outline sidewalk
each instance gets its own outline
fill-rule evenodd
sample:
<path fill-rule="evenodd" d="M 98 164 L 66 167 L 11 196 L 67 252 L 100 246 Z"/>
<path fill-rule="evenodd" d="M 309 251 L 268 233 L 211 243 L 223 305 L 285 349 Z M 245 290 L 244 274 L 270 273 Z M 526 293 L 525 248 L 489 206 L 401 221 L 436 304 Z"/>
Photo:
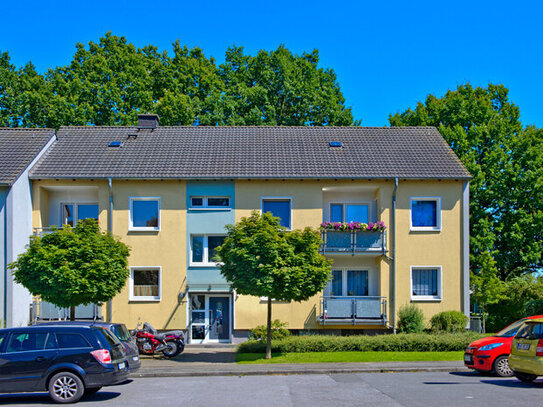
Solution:
<path fill-rule="evenodd" d="M 468 371 L 462 361 L 412 362 L 350 363 L 317 363 L 295 364 L 235 364 L 235 346 L 206 347 L 188 346 L 182 354 L 173 359 L 154 358 L 142 356 L 142 367 L 132 377 L 173 377 L 245 375 L 302 374 L 360 373 L 401 372 L 437 372 Z"/>

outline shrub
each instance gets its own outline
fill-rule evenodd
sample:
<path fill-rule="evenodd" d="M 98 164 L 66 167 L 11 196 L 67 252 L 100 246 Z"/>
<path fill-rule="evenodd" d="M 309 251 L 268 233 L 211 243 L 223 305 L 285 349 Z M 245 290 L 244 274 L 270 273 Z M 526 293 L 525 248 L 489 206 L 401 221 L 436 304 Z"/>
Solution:
<path fill-rule="evenodd" d="M 288 323 L 284 323 L 280 322 L 281 321 L 277 319 L 272 322 L 272 332 L 271 334 L 272 340 L 279 340 L 285 338 L 290 335 L 290 331 L 287 329 Z M 267 328 L 265 325 L 261 325 L 251 329 L 251 333 L 250 338 L 259 341 L 265 341 L 267 333 Z"/>
<path fill-rule="evenodd" d="M 339 336 L 320 335 L 304 336 L 294 336 L 272 341 L 272 352 L 277 353 L 306 352 L 361 351 L 389 351 L 394 352 L 411 351 L 463 351 L 473 341 L 481 338 L 486 335 L 469 332 L 462 333 L 426 334 L 405 334 L 368 336 L 364 335 L 343 337 Z M 264 353 L 266 343 L 262 341 L 251 340 L 239 345 L 238 352 L 243 353 Z"/>
<path fill-rule="evenodd" d="M 419 333 L 423 332 L 424 328 L 424 318 L 422 310 L 414 304 L 405 305 L 400 308 L 398 312 L 398 333 Z"/>
<path fill-rule="evenodd" d="M 448 333 L 462 332 L 465 330 L 468 320 L 466 316 L 462 312 L 458 311 L 445 311 L 434 315 L 430 320 L 431 328 L 431 332 L 450 332 Z"/>

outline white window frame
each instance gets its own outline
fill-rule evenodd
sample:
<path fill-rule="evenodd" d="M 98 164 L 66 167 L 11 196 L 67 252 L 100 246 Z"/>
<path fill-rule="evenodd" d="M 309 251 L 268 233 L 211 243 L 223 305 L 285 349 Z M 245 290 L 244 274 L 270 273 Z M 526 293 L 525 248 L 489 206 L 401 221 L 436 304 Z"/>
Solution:
<path fill-rule="evenodd" d="M 435 197 L 410 197 L 410 205 L 409 222 L 411 231 L 442 231 L 442 210 L 441 197 L 433 196 Z M 436 201 L 436 220 L 437 226 L 414 226 L 413 223 L 413 212 L 412 214 L 413 201 Z"/>
<path fill-rule="evenodd" d="M 161 197 L 143 197 L 137 196 L 139 197 L 129 197 L 129 231 L 160 231 L 161 227 Z M 158 201 L 158 214 L 157 227 L 137 227 L 133 225 L 133 201 Z"/>
<path fill-rule="evenodd" d="M 189 266 L 194 267 L 214 267 L 221 264 L 220 262 L 214 262 L 209 260 L 208 237 L 211 236 L 222 236 L 226 237 L 228 235 L 218 233 L 216 234 L 210 233 L 208 234 L 191 234 L 189 243 L 190 247 L 189 260 Z M 193 262 L 193 248 L 192 241 L 193 243 L 193 238 L 198 236 L 203 237 L 203 257 L 202 262 Z"/>
<path fill-rule="evenodd" d="M 98 216 L 100 213 L 100 207 L 98 202 L 90 202 L 82 201 L 84 202 L 72 201 L 66 202 L 62 201 L 64 202 L 60 202 L 60 218 L 59 216 L 61 226 L 65 224 L 64 222 L 63 209 L 64 205 L 73 205 L 74 209 L 73 217 L 74 221 L 74 223 L 73 227 L 77 226 L 78 218 L 78 206 L 81 205 L 97 205 L 98 207 Z"/>
<path fill-rule="evenodd" d="M 293 228 L 293 197 L 291 196 L 261 196 L 260 203 L 260 213 L 262 216 L 263 212 L 263 205 L 264 201 L 284 201 L 288 200 L 290 203 L 290 223 L 289 227 L 285 228 L 288 230 L 292 230 Z"/>
<path fill-rule="evenodd" d="M 211 196 L 213 195 L 207 196 L 196 195 L 189 197 L 189 210 L 194 211 L 207 211 L 211 210 L 215 211 L 219 210 L 220 211 L 230 211 L 232 207 L 231 206 L 231 196 Z M 224 198 L 228 199 L 228 206 L 210 206 L 208 202 L 209 198 Z M 192 198 L 202 198 L 203 202 L 202 206 L 192 206 Z"/>
<path fill-rule="evenodd" d="M 422 302 L 427 301 L 431 301 L 438 302 L 442 301 L 443 297 L 442 292 L 443 283 L 442 272 L 442 265 L 437 265 L 433 266 L 410 266 L 410 295 L 411 301 L 415 302 L 422 301 Z M 437 269 L 437 280 L 438 278 L 437 285 L 438 285 L 437 290 L 437 296 L 421 296 L 413 295 L 413 269 L 427 269 L 432 270 Z"/>
<path fill-rule="evenodd" d="M 347 296 L 348 288 L 348 283 L 347 281 L 348 271 L 366 271 L 368 279 L 367 281 L 368 285 L 368 295 L 362 297 L 371 297 L 370 292 L 370 278 L 372 269 L 368 267 L 364 268 L 356 267 L 331 267 L 331 275 L 333 271 L 342 271 L 342 295 L 337 295 L 333 297 L 360 297 L 360 296 Z M 327 291 L 329 286 L 331 292 L 332 279 L 329 283 L 325 288 Z"/>
<path fill-rule="evenodd" d="M 332 205 L 335 204 L 339 204 L 343 205 L 342 214 L 342 222 L 345 222 L 346 214 L 346 205 L 366 205 L 368 208 L 368 223 L 370 223 L 372 218 L 372 202 L 370 201 L 350 201 L 346 200 L 348 201 L 329 201 L 328 211 L 328 221 L 331 221 L 332 213 Z"/>
<path fill-rule="evenodd" d="M 160 302 L 162 294 L 162 270 L 161 266 L 136 266 L 130 267 L 129 290 L 129 301 L 137 301 L 150 302 L 148 301 Z M 158 296 L 134 296 L 134 270 L 157 270 L 159 274 L 158 283 Z"/>

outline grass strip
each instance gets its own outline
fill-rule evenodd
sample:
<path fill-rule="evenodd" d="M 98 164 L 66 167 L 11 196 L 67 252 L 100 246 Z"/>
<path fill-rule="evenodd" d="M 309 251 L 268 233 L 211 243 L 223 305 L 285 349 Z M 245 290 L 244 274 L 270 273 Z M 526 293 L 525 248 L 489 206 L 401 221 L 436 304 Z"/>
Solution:
<path fill-rule="evenodd" d="M 272 354 L 272 359 L 266 361 L 264 353 L 238 353 L 236 359 L 237 363 L 244 364 L 285 363 L 334 363 L 357 362 L 399 362 L 422 361 L 453 361 L 457 360 L 461 361 L 463 356 L 464 351 L 432 352 L 369 352 L 345 351 L 343 352 L 308 352 L 278 353 Z"/>

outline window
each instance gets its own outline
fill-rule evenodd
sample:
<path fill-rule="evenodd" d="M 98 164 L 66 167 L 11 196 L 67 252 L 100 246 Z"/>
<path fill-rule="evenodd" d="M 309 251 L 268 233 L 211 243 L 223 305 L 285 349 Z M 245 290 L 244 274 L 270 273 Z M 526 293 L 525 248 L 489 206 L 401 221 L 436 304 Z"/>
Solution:
<path fill-rule="evenodd" d="M 58 341 L 58 347 L 62 349 L 69 348 L 86 348 L 92 346 L 88 342 L 82 335 L 78 334 L 56 333 L 57 343 Z"/>
<path fill-rule="evenodd" d="M 369 223 L 369 205 L 360 203 L 330 203 L 330 222 L 356 222 Z"/>
<path fill-rule="evenodd" d="M 67 224 L 73 227 L 77 224 L 77 221 L 89 218 L 93 219 L 98 220 L 99 210 L 98 204 L 90 203 L 83 203 L 79 204 L 73 203 L 61 203 L 61 221 L 62 225 Z"/>
<path fill-rule="evenodd" d="M 411 267 L 411 299 L 416 301 L 421 300 L 441 300 L 442 297 L 441 292 L 441 266 L 429 267 Z"/>
<path fill-rule="evenodd" d="M 230 197 L 190 197 L 190 205 L 191 209 L 213 209 L 230 208 Z"/>
<path fill-rule="evenodd" d="M 280 225 L 288 229 L 291 229 L 291 214 L 292 210 L 291 205 L 291 198 L 281 198 L 262 198 L 261 205 L 262 213 L 270 212 L 274 216 L 280 218 Z"/>
<path fill-rule="evenodd" d="M 332 280 L 326 290 L 326 295 L 333 296 L 368 296 L 368 270 L 332 270 Z"/>
<path fill-rule="evenodd" d="M 129 230 L 136 231 L 160 231 L 160 197 L 138 197 L 136 198 L 130 198 L 130 213 Z"/>
<path fill-rule="evenodd" d="M 411 215 L 411 230 L 418 231 L 437 231 L 441 230 L 441 198 L 437 197 L 416 197 L 410 199 Z"/>
<path fill-rule="evenodd" d="M 216 254 L 216 249 L 223 244 L 226 236 L 222 235 L 191 235 L 191 265 L 204 265 L 215 266 L 216 262 L 215 258 Z"/>
<path fill-rule="evenodd" d="M 135 301 L 160 301 L 161 297 L 161 267 L 131 267 L 130 290 L 130 300 Z"/>
<path fill-rule="evenodd" d="M 48 334 L 43 332 L 35 333 L 13 333 L 7 346 L 7 352 L 20 352 L 40 350 L 44 349 L 44 345 L 45 345 Z"/>

